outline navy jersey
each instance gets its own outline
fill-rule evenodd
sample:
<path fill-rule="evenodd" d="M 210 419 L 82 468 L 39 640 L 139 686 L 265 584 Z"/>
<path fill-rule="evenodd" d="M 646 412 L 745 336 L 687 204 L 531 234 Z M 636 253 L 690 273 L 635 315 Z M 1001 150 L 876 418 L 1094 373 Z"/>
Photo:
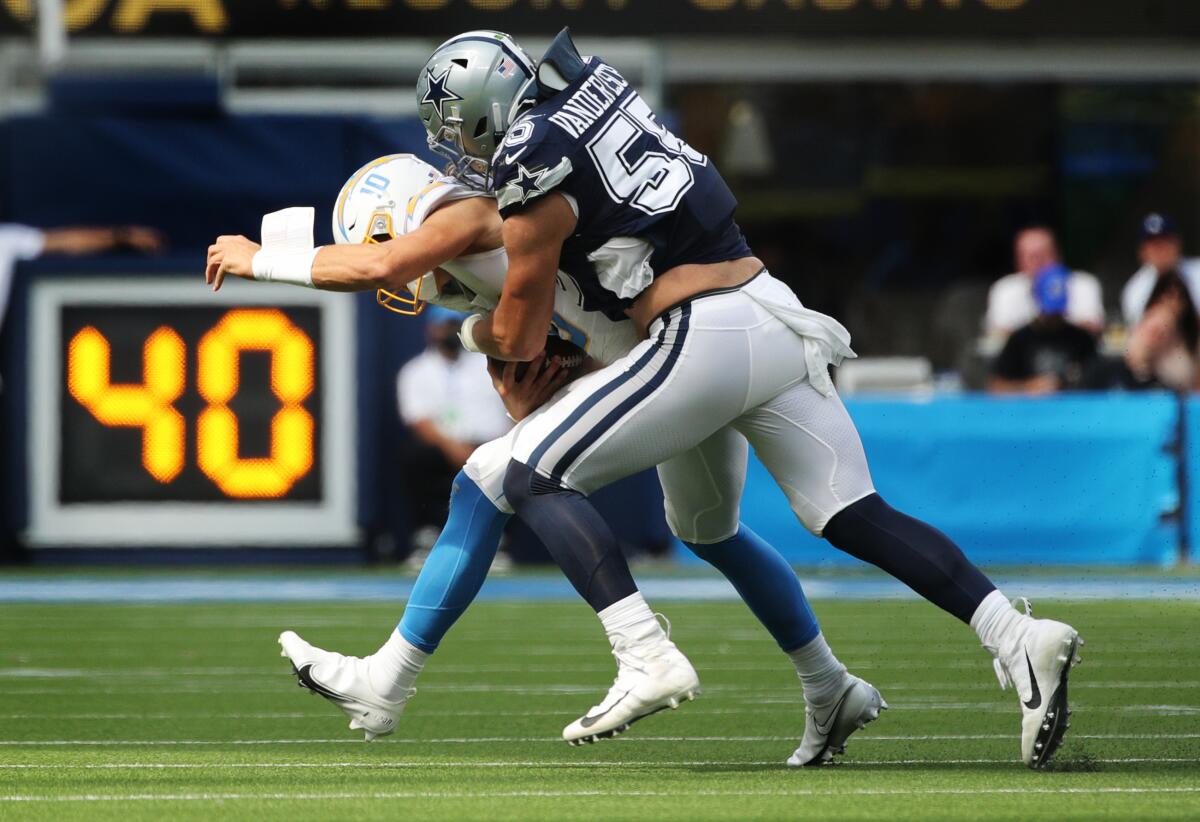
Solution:
<path fill-rule="evenodd" d="M 560 268 L 584 274 L 579 284 L 591 308 L 617 317 L 652 280 L 653 274 L 687 263 L 712 263 L 752 256 L 733 215 L 737 202 L 711 161 L 659 124 L 647 104 L 615 69 L 592 56 L 581 73 L 565 89 L 537 105 L 511 127 L 493 158 L 493 184 L 501 214 L 507 217 L 546 192 L 558 191 L 572 198 L 578 215 L 576 234 L 564 244 Z M 616 237 L 644 239 L 648 258 L 646 267 L 614 266 L 622 272 L 605 277 L 605 266 L 596 263 L 596 249 Z"/>

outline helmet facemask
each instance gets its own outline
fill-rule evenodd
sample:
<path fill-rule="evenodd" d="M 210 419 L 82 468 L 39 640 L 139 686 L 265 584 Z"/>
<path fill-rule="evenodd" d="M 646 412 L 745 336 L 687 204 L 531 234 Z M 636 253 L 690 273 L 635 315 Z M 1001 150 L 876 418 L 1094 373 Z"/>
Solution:
<path fill-rule="evenodd" d="M 491 181 L 491 158 L 504 135 L 503 131 L 493 130 L 491 142 L 492 149 L 486 157 L 475 155 L 470 151 L 463 133 L 464 122 L 458 106 L 451 106 L 449 115 L 445 118 L 435 133 L 427 134 L 427 143 L 430 149 L 448 161 L 445 174 L 474 189 L 484 191 L 489 189 Z"/>
<path fill-rule="evenodd" d="M 404 316 L 419 316 L 428 304 L 421 296 L 425 277 L 417 278 L 417 291 L 412 295 L 399 294 L 386 289 L 377 289 L 376 296 L 377 303 L 385 309 Z M 380 244 L 395 238 L 392 210 L 394 203 L 388 203 L 372 212 L 368 231 L 362 240 L 362 244 Z"/>

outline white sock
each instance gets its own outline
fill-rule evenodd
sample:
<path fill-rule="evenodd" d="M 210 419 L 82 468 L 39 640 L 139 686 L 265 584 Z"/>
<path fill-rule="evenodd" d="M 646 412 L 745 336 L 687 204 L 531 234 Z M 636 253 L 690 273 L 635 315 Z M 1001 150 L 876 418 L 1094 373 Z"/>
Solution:
<path fill-rule="evenodd" d="M 1003 654 L 1007 652 L 1006 645 L 1010 645 L 1021 629 L 1031 618 L 1014 608 L 1007 598 L 997 589 L 991 592 L 980 604 L 971 618 L 970 625 L 977 634 L 983 646 L 995 654 Z M 1009 638 L 1009 642 L 1005 643 L 1005 637 Z"/>
<path fill-rule="evenodd" d="M 385 643 L 376 653 L 367 658 L 369 682 L 373 690 L 382 697 L 390 701 L 400 701 L 406 698 L 430 654 L 422 651 L 403 638 L 398 630 L 394 630 Z"/>
<path fill-rule="evenodd" d="M 820 632 L 813 640 L 801 647 L 788 653 L 802 682 L 805 699 L 811 705 L 824 705 L 836 699 L 839 694 L 846 668 L 835 656 Z"/>
<path fill-rule="evenodd" d="M 618 640 L 637 642 L 667 640 L 666 635 L 640 592 L 636 592 L 605 608 L 597 614 L 612 644 L 615 648 Z"/>

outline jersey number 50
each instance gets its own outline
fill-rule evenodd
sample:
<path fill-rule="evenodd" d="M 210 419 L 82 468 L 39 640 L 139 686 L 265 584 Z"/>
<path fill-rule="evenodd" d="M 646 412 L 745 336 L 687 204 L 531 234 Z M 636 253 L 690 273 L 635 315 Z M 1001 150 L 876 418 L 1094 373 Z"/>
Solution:
<path fill-rule="evenodd" d="M 672 211 L 695 181 L 691 165 L 705 166 L 708 159 L 656 122 L 653 113 L 641 97 L 635 94 L 620 106 L 587 145 L 587 150 L 611 198 L 618 203 L 626 203 L 650 215 Z M 646 145 L 661 147 L 660 151 Z"/>

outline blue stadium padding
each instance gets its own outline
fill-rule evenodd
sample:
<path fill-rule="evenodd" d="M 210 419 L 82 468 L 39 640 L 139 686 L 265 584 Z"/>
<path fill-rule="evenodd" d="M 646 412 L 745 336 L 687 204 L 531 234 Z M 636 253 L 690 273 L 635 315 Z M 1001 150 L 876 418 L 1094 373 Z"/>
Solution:
<path fill-rule="evenodd" d="M 1184 454 L 1187 482 L 1187 494 L 1185 500 L 1185 526 L 1189 538 L 1190 550 L 1190 561 L 1194 563 L 1200 558 L 1200 549 L 1196 546 L 1200 538 L 1200 398 L 1192 396 L 1185 399 L 1183 432 L 1184 446 Z"/>
<path fill-rule="evenodd" d="M 1001 399 L 971 395 L 930 400 L 860 399 L 846 402 L 862 435 L 878 491 L 894 506 L 941 528 L 979 564 L 1172 564 L 1177 557 L 1179 526 L 1161 518 L 1176 507 L 1175 461 L 1165 448 L 1174 440 L 1178 403 L 1170 394 L 1097 394 L 1035 399 Z M 804 531 L 793 517 L 783 496 L 763 466 L 752 459 L 742 510 L 742 519 L 797 565 L 852 564 L 858 562 Z M 1200 409 L 1196 409 L 1193 443 L 1200 443 Z M 685 550 L 676 552 L 682 561 L 696 562 Z"/>

